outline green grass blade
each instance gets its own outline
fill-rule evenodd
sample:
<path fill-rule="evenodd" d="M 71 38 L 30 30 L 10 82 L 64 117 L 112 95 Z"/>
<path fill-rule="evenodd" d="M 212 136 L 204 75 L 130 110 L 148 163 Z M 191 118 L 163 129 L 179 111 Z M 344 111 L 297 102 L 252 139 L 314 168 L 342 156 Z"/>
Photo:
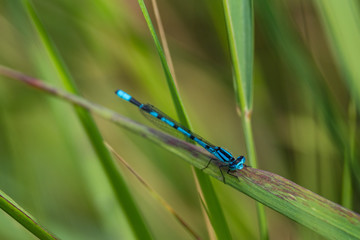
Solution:
<path fill-rule="evenodd" d="M 218 238 L 221 239 L 231 239 L 230 231 L 218 199 L 216 195 L 215 191 L 209 178 L 200 171 L 198 169 L 194 169 L 195 173 L 201 189 L 202 195 L 204 196 L 207 209 L 208 216 Z M 145 4 L 143 0 L 138 0 L 141 9 L 156 46 L 165 74 L 169 89 L 180 121 L 183 125 L 191 130 L 191 125 L 186 114 L 185 110 L 183 105 L 175 82 L 173 78 L 165 55 L 151 20 Z"/>
<path fill-rule="evenodd" d="M 109 152 L 104 145 L 102 137 L 91 115 L 84 109 L 75 106 L 75 110 L 84 128 L 95 151 L 98 156 L 102 166 L 103 167 L 112 186 L 120 206 L 122 207 L 126 215 L 135 235 L 140 239 L 152 239 L 151 235 L 136 205 L 124 180 L 120 174 Z M 29 1 L 23 1 L 24 6 L 27 11 L 32 22 L 47 53 L 58 75 L 66 89 L 73 93 L 78 94 L 78 92 L 73 79 L 65 64 L 56 49 L 50 38 L 46 32 L 32 5 Z"/>
<path fill-rule="evenodd" d="M 251 166 L 257 168 L 255 145 L 253 137 L 251 124 L 253 76 L 254 48 L 254 34 L 253 11 L 253 4 L 252 0 L 245 0 L 241 1 L 233 0 L 224 0 L 223 2 L 225 19 L 227 27 L 228 37 L 234 75 L 233 75 L 237 102 L 239 110 L 243 115 L 241 119 L 244 130 L 245 139 L 248 156 L 246 156 Z M 260 230 L 261 239 L 268 239 L 268 230 L 264 207 L 259 203 L 257 203 L 257 208 Z"/>
<path fill-rule="evenodd" d="M 155 45 L 159 55 L 161 63 L 163 67 L 167 83 L 177 112 L 178 118 L 179 116 L 179 121 L 187 127 L 190 127 L 189 121 L 187 116 L 185 113 L 183 105 L 180 96 L 173 78 L 171 74 L 170 69 L 160 42 L 158 38 L 145 4 L 143 0 L 138 0 L 139 5 L 144 16 L 146 22 L 148 26 L 150 32 L 153 38 Z"/>
<path fill-rule="evenodd" d="M 232 0 L 223 0 L 224 12 L 227 28 L 229 45 L 234 72 L 234 79 L 237 102 L 242 112 L 247 113 L 244 111 L 250 111 L 252 107 L 253 70 L 254 54 L 254 41 L 253 6 L 252 0 L 244 0 L 240 1 Z"/>
<path fill-rule="evenodd" d="M 241 172 L 240 183 L 236 181 L 229 184 L 267 206 L 273 209 L 329 239 L 358 239 L 360 235 L 360 216 L 353 212 L 314 193 L 278 175 L 264 171 L 248 168 Z"/>
<path fill-rule="evenodd" d="M 47 239 L 45 240 L 53 239 L 51 240 L 58 239 L 46 230 L 29 214 L 24 211 L 17 203 L 4 193 L 0 190 L 0 208 L 2 209 L 14 219 L 18 222 L 37 237 L 40 239 Z"/>
<path fill-rule="evenodd" d="M 357 239 L 360 235 L 360 216 L 353 212 L 314 193 L 278 175 L 268 172 L 248 167 L 245 168 L 235 173 L 239 179 L 226 174 L 226 183 L 236 189 L 256 200 L 301 224 L 330 239 Z M 154 129 L 142 125 L 134 122 L 106 108 L 90 102 L 80 97 L 59 89 L 54 88 L 43 82 L 6 68 L 0 66 L 0 74 L 7 77 L 18 80 L 54 96 L 60 97 L 73 104 L 80 106 L 137 134 L 158 144 L 164 148 L 182 157 L 189 163 L 198 168 L 201 168 L 208 162 L 209 154 L 201 148 Z M 212 163 L 204 172 L 221 181 L 222 177 L 219 171 L 218 167 L 221 163 Z"/>

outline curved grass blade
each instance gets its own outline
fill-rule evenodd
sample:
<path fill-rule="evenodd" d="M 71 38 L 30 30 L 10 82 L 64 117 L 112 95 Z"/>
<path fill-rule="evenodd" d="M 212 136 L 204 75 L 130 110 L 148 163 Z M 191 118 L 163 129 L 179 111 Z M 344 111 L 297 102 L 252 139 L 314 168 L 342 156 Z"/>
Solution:
<path fill-rule="evenodd" d="M 241 182 L 231 179 L 229 184 L 272 209 L 281 213 L 301 224 L 329 239 L 358 239 L 360 235 L 360 215 L 349 210 L 318 195 L 278 175 L 268 172 L 256 169 L 248 168 L 244 168 L 244 171 L 237 173 Z"/>
<path fill-rule="evenodd" d="M 253 11 L 253 4 L 252 0 L 244 0 L 240 1 L 236 0 L 223 0 L 224 12 L 225 20 L 227 28 L 228 38 L 233 68 L 234 76 L 233 76 L 237 102 L 238 108 L 238 112 L 244 114 L 241 118 L 244 132 L 248 158 L 247 158 L 251 166 L 257 167 L 255 145 L 252 132 L 251 117 L 252 108 L 253 80 L 254 45 L 254 34 Z M 257 203 L 257 208 L 260 230 L 261 239 L 268 239 L 268 230 L 264 208 L 261 204 Z"/>
<path fill-rule="evenodd" d="M 214 189 L 211 182 L 209 178 L 200 171 L 198 169 L 194 169 L 195 174 L 200 186 L 202 195 L 204 197 L 207 208 L 207 212 L 211 223 L 219 239 L 231 239 L 231 236 L 229 228 Z M 157 49 L 165 74 L 166 78 L 175 106 L 181 125 L 182 124 L 187 128 L 191 130 L 191 125 L 189 121 L 184 108 L 179 94 L 177 88 L 176 83 L 173 78 L 165 55 L 162 47 L 159 41 L 154 27 L 151 20 L 145 4 L 143 0 L 138 0 L 139 5 L 141 9 L 150 31 Z M 160 22 L 159 27 L 163 26 Z M 158 9 L 154 10 L 158 13 Z"/>
<path fill-rule="evenodd" d="M 360 234 L 360 216 L 357 214 L 310 191 L 278 175 L 269 172 L 247 167 L 235 173 L 238 179 L 232 176 L 226 175 L 226 183 L 231 186 L 258 201 L 329 239 L 357 239 Z M 207 163 L 210 156 L 206 151 L 201 148 L 183 141 L 157 130 L 142 125 L 120 115 L 115 112 L 104 107 L 90 102 L 80 97 L 59 89 L 55 88 L 36 79 L 4 67 L 0 66 L 0 75 L 6 76 L 13 79 L 18 80 L 30 86 L 52 95 L 63 99 L 73 104 L 86 109 L 122 127 L 154 142 L 166 149 L 184 158 L 187 162 L 200 169 Z M 203 172 L 205 172 L 222 182 L 222 177 L 219 171 L 218 166 L 222 164 L 218 162 L 214 162 Z"/>
<path fill-rule="evenodd" d="M 135 203 L 125 182 L 116 167 L 115 163 L 114 163 L 110 154 L 104 145 L 101 135 L 92 117 L 85 109 L 75 106 L 75 111 L 87 134 L 91 143 L 112 186 L 119 204 L 123 209 L 132 228 L 135 235 L 140 239 L 152 239 L 151 235 Z M 60 79 L 67 90 L 78 95 L 78 91 L 72 77 L 55 46 L 48 35 L 36 13 L 31 3 L 27 0 L 23 0 L 24 7 L 26 10 L 52 63 Z"/>
<path fill-rule="evenodd" d="M 29 231 L 33 234 L 40 239 L 52 240 L 57 239 L 57 238 L 50 233 L 41 226 L 31 215 L 27 213 L 13 200 L 3 192 L 0 189 L 0 208 L 2 209 L 14 219 Z"/>

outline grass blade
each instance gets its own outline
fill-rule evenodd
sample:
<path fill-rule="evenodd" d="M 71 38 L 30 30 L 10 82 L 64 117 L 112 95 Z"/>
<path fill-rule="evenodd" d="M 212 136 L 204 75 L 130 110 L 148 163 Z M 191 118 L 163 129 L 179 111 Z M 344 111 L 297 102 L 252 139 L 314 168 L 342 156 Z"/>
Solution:
<path fill-rule="evenodd" d="M 360 232 L 360 216 L 353 212 L 314 193 L 282 177 L 275 174 L 260 170 L 246 168 L 240 174 L 240 183 L 244 186 L 239 186 L 237 180 L 233 186 L 253 198 L 259 201 L 265 205 L 281 213 L 299 223 L 311 229 L 329 239 L 358 239 Z"/>
<path fill-rule="evenodd" d="M 236 189 L 256 200 L 316 232 L 330 239 L 356 239 L 360 234 L 360 216 L 353 212 L 314 193 L 278 175 L 269 172 L 247 167 L 235 173 L 239 179 L 226 174 L 226 183 Z M 54 88 L 40 81 L 4 67 L 0 67 L 0 74 L 20 81 L 54 96 L 60 97 L 71 103 L 84 108 L 133 132 L 158 144 L 168 150 L 182 157 L 188 162 L 197 168 L 201 168 L 208 162 L 209 154 L 201 148 L 154 129 L 139 124 L 99 105 L 90 102 L 80 97 L 59 89 Z M 218 168 L 222 164 L 213 162 L 204 172 L 221 181 L 222 177 Z"/>
<path fill-rule="evenodd" d="M 252 132 L 251 118 L 252 106 L 252 98 L 254 49 L 254 34 L 253 11 L 253 4 L 252 0 L 245 0 L 241 1 L 233 0 L 223 0 L 224 12 L 227 27 L 228 37 L 234 75 L 234 83 L 238 108 L 238 112 L 243 114 L 241 119 L 244 130 L 246 145 L 248 156 L 248 160 L 251 166 L 257 168 L 255 145 Z M 259 203 L 257 203 L 257 208 L 260 230 L 261 239 L 268 239 L 268 230 L 264 207 Z"/>
<path fill-rule="evenodd" d="M 241 111 L 242 111 L 246 114 L 245 110 L 250 111 L 252 108 L 253 69 L 254 55 L 254 37 L 253 14 L 253 5 L 252 0 L 234 1 L 236 0 L 223 0 L 224 12 L 227 28 L 229 45 L 234 72 L 234 81 L 236 93 L 236 99 Z"/>
<path fill-rule="evenodd" d="M 112 186 L 119 204 L 123 209 L 127 217 L 135 235 L 140 239 L 152 239 L 151 235 L 128 189 L 126 184 L 112 159 L 110 154 L 104 145 L 101 135 L 91 115 L 84 109 L 75 106 L 75 110 L 85 130 L 94 149 L 98 156 L 102 166 L 103 167 Z M 29 1 L 23 1 L 24 6 L 27 11 L 32 22 L 47 53 L 58 75 L 66 89 L 73 93 L 78 94 L 78 92 L 73 79 L 65 64 L 56 49 L 45 30 L 32 5 Z"/>
<path fill-rule="evenodd" d="M 58 239 L 46 230 L 29 214 L 24 211 L 17 203 L 4 193 L 0 190 L 0 208 L 2 209 L 14 219 L 18 222 L 37 237 L 41 239 L 51 240 Z"/>
<path fill-rule="evenodd" d="M 211 223 L 219 239 L 231 239 L 230 231 L 218 199 L 216 195 L 215 191 L 209 178 L 200 171 L 198 169 L 194 169 L 195 174 L 200 186 L 202 195 L 204 197 L 207 208 L 207 212 Z M 143 0 L 138 0 L 139 4 L 152 36 L 158 52 L 165 74 L 166 78 L 170 91 L 180 122 L 186 127 L 191 130 L 191 125 L 189 121 L 184 108 L 179 94 L 177 88 L 176 83 L 173 78 L 165 55 L 162 47 L 159 41 L 154 27 L 151 20 L 145 4 Z M 163 24 L 159 24 L 160 29 Z M 158 15 L 158 11 L 156 8 L 155 10 Z"/>
<path fill-rule="evenodd" d="M 166 79 L 171 95 L 173 99 L 176 111 L 179 118 L 179 121 L 187 127 L 190 127 L 189 121 L 187 116 L 186 116 L 182 102 L 174 80 L 170 71 L 170 69 L 162 47 L 160 42 L 158 38 L 145 4 L 143 0 L 138 0 L 139 5 L 144 16 L 146 22 L 148 26 L 150 32 L 153 38 L 155 45 L 159 55 L 161 63 L 163 67 Z"/>

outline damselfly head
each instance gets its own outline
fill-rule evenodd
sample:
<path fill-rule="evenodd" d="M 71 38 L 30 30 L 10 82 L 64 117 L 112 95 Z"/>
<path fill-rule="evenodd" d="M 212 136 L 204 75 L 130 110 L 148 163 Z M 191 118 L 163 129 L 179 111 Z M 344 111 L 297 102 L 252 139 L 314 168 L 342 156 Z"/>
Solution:
<path fill-rule="evenodd" d="M 239 156 L 231 165 L 231 167 L 230 165 L 231 170 L 241 170 L 243 167 L 244 162 L 245 164 L 245 157 L 243 156 Z"/>

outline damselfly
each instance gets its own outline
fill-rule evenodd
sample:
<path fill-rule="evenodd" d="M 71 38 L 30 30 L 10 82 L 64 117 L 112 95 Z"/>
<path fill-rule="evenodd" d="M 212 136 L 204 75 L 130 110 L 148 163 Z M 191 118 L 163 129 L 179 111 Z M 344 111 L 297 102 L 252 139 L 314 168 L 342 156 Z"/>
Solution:
<path fill-rule="evenodd" d="M 225 179 L 223 174 L 221 168 L 228 167 L 227 173 L 231 175 L 230 172 L 231 171 L 241 170 L 244 166 L 245 158 L 244 156 L 240 156 L 235 159 L 232 154 L 223 148 L 214 145 L 205 140 L 168 116 L 153 106 L 149 104 L 143 104 L 138 101 L 134 98 L 122 90 L 117 90 L 115 93 L 121 98 L 133 104 L 138 107 L 141 111 L 152 118 L 153 120 L 158 121 L 174 129 L 186 137 L 192 140 L 198 144 L 214 156 L 224 164 L 219 166 L 220 171 L 223 177 L 225 183 Z M 206 169 L 209 165 L 211 161 L 216 159 L 211 158 L 207 165 L 202 169 Z"/>

